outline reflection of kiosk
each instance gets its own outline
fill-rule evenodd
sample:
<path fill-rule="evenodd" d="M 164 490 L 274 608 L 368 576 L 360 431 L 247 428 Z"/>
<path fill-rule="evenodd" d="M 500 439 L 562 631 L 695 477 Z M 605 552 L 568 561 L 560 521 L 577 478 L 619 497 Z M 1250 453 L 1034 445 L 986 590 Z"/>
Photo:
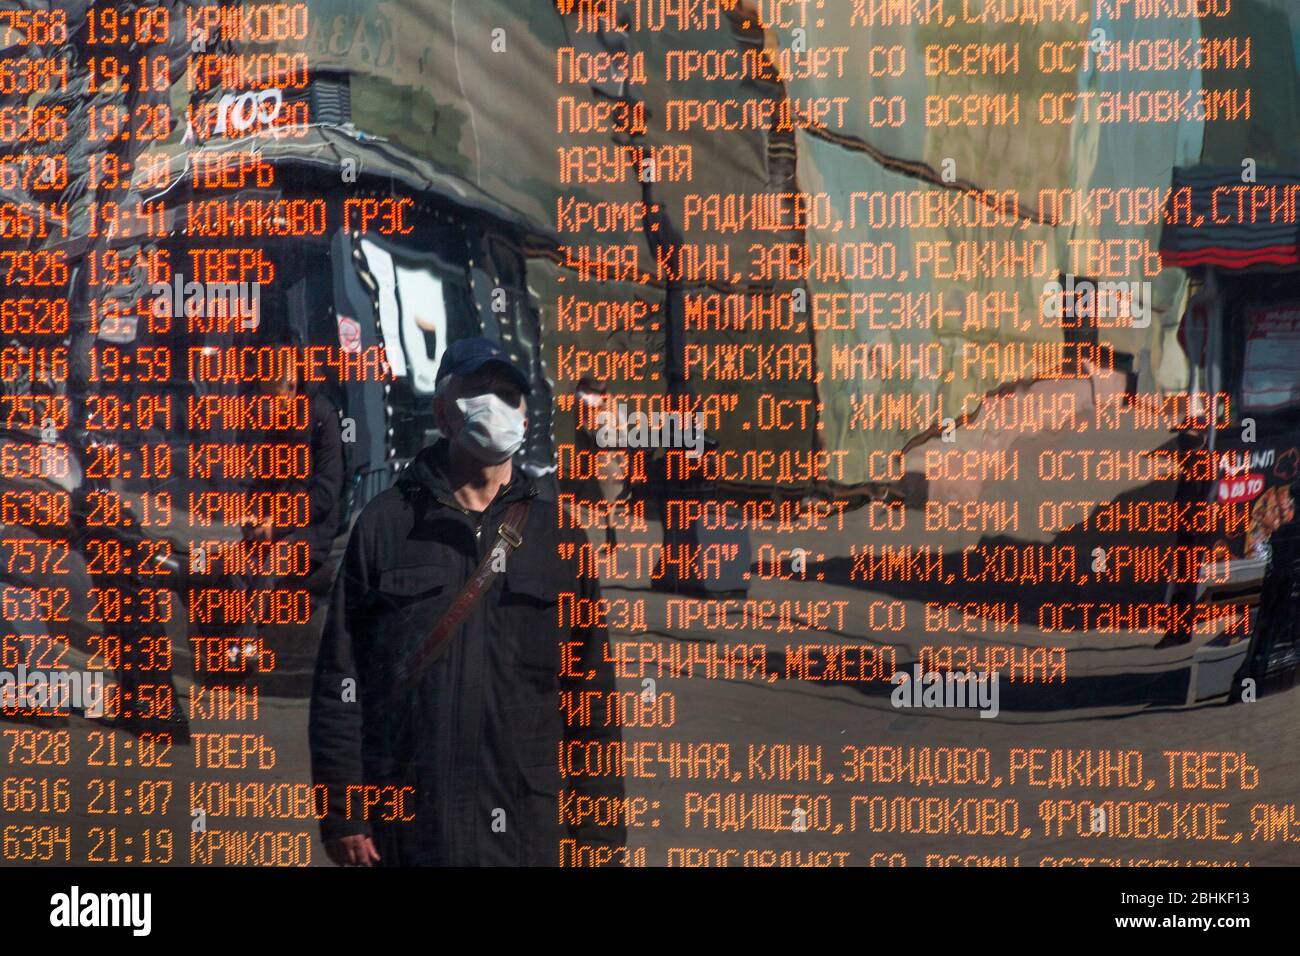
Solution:
<path fill-rule="evenodd" d="M 1300 473 L 1300 253 L 1295 216 L 1255 211 L 1246 225 L 1223 213 L 1227 196 L 1234 212 L 1241 209 L 1234 198 L 1243 186 L 1240 169 L 1195 168 L 1175 171 L 1173 187 L 1192 189 L 1194 226 L 1167 225 L 1162 241 L 1161 262 L 1200 274 L 1203 288 L 1190 301 L 1180 332 L 1190 365 L 1189 391 L 1228 394 L 1230 426 L 1187 435 L 1187 446 L 1208 449 L 1216 465 L 1213 481 L 1183 482 L 1179 500 L 1202 499 L 1245 510 L 1245 522 L 1186 542 L 1192 544 L 1226 546 L 1231 556 L 1226 580 L 1194 586 L 1194 594 L 1171 587 L 1169 599 L 1247 606 L 1250 614 L 1248 633 L 1223 633 L 1195 651 L 1189 702 L 1223 696 L 1238 699 L 1240 678 L 1250 677 L 1260 684 L 1293 681 L 1300 661 L 1296 616 L 1300 611 L 1294 494 Z M 1295 195 L 1300 177 L 1260 171 L 1254 183 L 1262 196 Z"/>

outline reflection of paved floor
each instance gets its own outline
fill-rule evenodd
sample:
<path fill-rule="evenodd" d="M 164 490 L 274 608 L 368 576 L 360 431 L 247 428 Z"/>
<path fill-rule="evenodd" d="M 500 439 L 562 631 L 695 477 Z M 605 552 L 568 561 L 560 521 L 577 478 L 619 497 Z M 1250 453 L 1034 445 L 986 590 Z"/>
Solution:
<path fill-rule="evenodd" d="M 677 724 L 667 730 L 631 730 L 628 740 L 726 741 L 731 747 L 731 780 L 671 779 L 667 764 L 652 765 L 657 777 L 629 780 L 629 793 L 657 802 L 660 827 L 640 831 L 632 839 L 649 850 L 648 862 L 663 862 L 666 847 L 850 851 L 849 863 L 866 864 L 873 853 L 902 853 L 912 865 L 924 864 L 929 854 L 1019 858 L 1020 865 L 1035 865 L 1044 855 L 1251 862 L 1256 865 L 1300 863 L 1300 848 L 1274 833 L 1269 840 L 1251 824 L 1256 805 L 1280 807 L 1275 813 L 1290 814 L 1290 839 L 1300 840 L 1293 808 L 1300 776 L 1300 746 L 1291 732 L 1297 700 L 1295 689 L 1248 705 L 1137 713 L 1121 717 L 1005 714 L 995 721 L 935 712 L 898 713 L 884 699 L 867 698 L 843 687 L 829 689 L 780 681 L 772 684 L 695 680 L 659 681 L 657 692 L 672 695 Z M 1218 817 L 1226 841 L 1177 838 L 1142 841 L 1081 836 L 1074 827 L 1048 836 L 1039 809 L 1046 801 L 1176 801 L 1184 818 L 1207 812 Z M 995 786 L 889 783 L 854 780 L 851 758 L 868 747 L 986 748 Z M 1027 785 L 1023 769 L 1016 784 L 1009 782 L 1012 749 L 1140 751 L 1142 769 L 1133 786 L 1073 786 L 1063 789 Z M 730 792 L 829 795 L 829 831 L 793 833 L 789 800 L 782 832 L 740 833 L 717 829 L 727 818 L 699 812 L 684 824 L 685 806 L 709 807 L 705 794 Z M 910 822 L 884 806 L 897 797 L 1014 799 L 1018 818 L 1017 837 L 963 835 L 937 809 L 929 820 L 916 805 Z M 1258 785 L 1248 790 L 1217 777 L 1188 771 L 1186 781 L 1199 789 L 1171 789 L 1167 750 L 1241 754 L 1258 769 Z M 750 780 L 750 769 L 772 771 L 773 744 L 808 745 L 821 762 L 812 779 L 801 779 L 815 760 L 788 761 L 788 779 Z M 1161 828 L 1172 825 L 1174 808 L 1164 808 L 1157 816 Z M 874 825 L 867 814 L 871 797 L 878 797 Z M 1091 826 L 1091 807 L 1082 809 L 1085 830 Z M 849 832 L 855 809 L 859 832 Z M 1189 804 L 1227 804 L 1214 810 Z M 1182 763 L 1173 778 L 1184 781 Z M 1216 755 L 1206 765 L 1223 763 Z"/>

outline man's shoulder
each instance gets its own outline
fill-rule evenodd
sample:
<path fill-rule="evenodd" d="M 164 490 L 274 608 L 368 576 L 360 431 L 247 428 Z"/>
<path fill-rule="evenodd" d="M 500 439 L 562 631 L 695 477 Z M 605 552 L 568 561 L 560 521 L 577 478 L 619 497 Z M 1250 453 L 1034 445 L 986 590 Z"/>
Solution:
<path fill-rule="evenodd" d="M 338 430 L 340 426 L 340 413 L 339 409 L 332 399 L 322 390 L 318 390 L 309 396 L 309 408 L 315 425 L 333 430 Z"/>
<path fill-rule="evenodd" d="M 587 537 L 579 518 L 572 506 L 558 498 L 555 494 L 546 489 L 540 489 L 533 500 L 533 508 L 539 523 L 555 541 L 570 544 L 579 544 L 587 542 Z"/>
<path fill-rule="evenodd" d="M 411 522 L 413 516 L 412 501 L 412 488 L 403 484 L 394 484 L 376 495 L 363 507 L 357 518 L 353 533 L 385 532 L 395 524 Z"/>

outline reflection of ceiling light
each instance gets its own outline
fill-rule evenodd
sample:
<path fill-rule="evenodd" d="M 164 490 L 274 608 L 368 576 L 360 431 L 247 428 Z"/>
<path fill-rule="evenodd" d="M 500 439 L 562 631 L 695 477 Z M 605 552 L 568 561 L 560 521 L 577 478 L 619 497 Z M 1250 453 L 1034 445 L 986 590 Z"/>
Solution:
<path fill-rule="evenodd" d="M 436 323 L 434 319 L 421 313 L 414 313 L 413 320 L 417 327 L 426 332 L 438 332 Z"/>

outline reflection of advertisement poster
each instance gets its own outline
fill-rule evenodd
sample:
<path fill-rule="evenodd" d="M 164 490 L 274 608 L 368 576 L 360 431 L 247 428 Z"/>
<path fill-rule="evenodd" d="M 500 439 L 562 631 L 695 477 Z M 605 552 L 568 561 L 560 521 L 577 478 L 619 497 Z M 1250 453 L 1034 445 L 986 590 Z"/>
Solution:
<path fill-rule="evenodd" d="M 436 384 L 436 371 L 447 343 L 448 323 L 442 281 L 426 269 L 409 268 L 398 265 L 395 270 L 399 300 L 403 347 L 413 371 L 412 386 L 418 394 L 432 394 Z"/>
<path fill-rule="evenodd" d="M 1221 542 L 1244 556 L 1267 557 L 1267 546 L 1270 539 L 1279 528 L 1291 522 L 1296 514 L 1290 484 L 1297 476 L 1297 466 L 1300 462 L 1300 450 L 1292 447 L 1281 451 L 1271 448 L 1250 451 L 1240 450 L 1222 453 L 1219 461 L 1221 477 L 1216 486 L 1214 497 L 1220 506 L 1249 505 L 1248 520 L 1244 540 L 1237 531 Z"/>
<path fill-rule="evenodd" d="M 1291 522 L 1295 516 L 1295 508 L 1290 489 L 1287 485 L 1278 485 L 1263 493 L 1255 502 L 1251 511 L 1249 527 L 1245 548 L 1247 555 L 1258 555 L 1260 550 L 1280 527 Z"/>
<path fill-rule="evenodd" d="M 434 391 L 437 366 L 448 338 L 448 322 L 442 280 L 426 268 L 412 268 L 398 264 L 388 250 L 366 238 L 360 243 L 367 265 L 378 284 L 381 333 L 394 376 L 400 378 L 410 376 L 412 388 L 419 394 L 430 394 Z"/>
<path fill-rule="evenodd" d="M 1275 409 L 1300 404 L 1300 304 L 1279 307 L 1257 308 L 1249 310 L 1246 315 L 1247 334 L 1242 383 L 1242 400 L 1247 409 Z"/>
<path fill-rule="evenodd" d="M 381 331 L 387 357 L 395 377 L 402 378 L 408 374 L 405 354 L 401 346 L 400 329 L 400 309 L 398 304 L 393 259 L 389 252 L 369 240 L 363 240 L 361 244 L 367 266 L 377 282 Z"/>
<path fill-rule="evenodd" d="M 1265 484 L 1265 479 L 1262 474 L 1252 473 L 1245 476 L 1230 480 L 1219 481 L 1217 496 L 1220 503 L 1238 503 L 1255 499 L 1263 491 Z"/>

